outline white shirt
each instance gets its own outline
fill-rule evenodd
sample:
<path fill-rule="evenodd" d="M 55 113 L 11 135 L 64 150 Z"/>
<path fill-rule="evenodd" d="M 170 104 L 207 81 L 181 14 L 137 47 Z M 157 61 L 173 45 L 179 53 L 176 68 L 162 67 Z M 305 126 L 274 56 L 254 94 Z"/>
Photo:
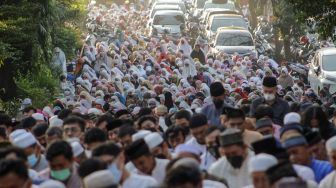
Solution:
<path fill-rule="evenodd" d="M 336 172 L 334 169 L 334 171 L 327 175 L 320 183 L 318 188 L 332 188 L 336 187 Z"/>
<path fill-rule="evenodd" d="M 208 170 L 211 165 L 215 162 L 216 162 L 216 158 L 215 158 L 207 151 L 201 155 L 201 168 L 205 170 Z"/>
<path fill-rule="evenodd" d="M 206 152 L 206 145 L 202 145 L 198 143 L 196 139 L 193 137 L 188 141 L 185 143 L 188 145 L 192 145 L 197 147 L 202 153 L 202 154 Z"/>
<path fill-rule="evenodd" d="M 254 154 L 252 151 L 248 150 L 248 154 L 246 159 L 244 161 L 240 169 L 234 169 L 225 157 L 220 158 L 219 160 L 212 164 L 210 168 L 209 169 L 209 174 L 211 174 L 217 176 L 221 178 L 225 178 L 227 180 L 229 187 L 235 188 L 239 188 L 253 184 L 252 183 L 249 174 L 248 165 L 247 163 Z"/>
<path fill-rule="evenodd" d="M 153 178 L 149 176 L 145 176 L 132 173 L 131 173 L 129 178 L 126 179 L 121 186 L 121 188 L 129 188 L 133 187 L 138 188 L 146 188 L 159 185 L 158 184 L 157 181 Z"/>
<path fill-rule="evenodd" d="M 227 188 L 224 184 L 216 181 L 208 180 L 203 180 L 203 188 Z"/>
<path fill-rule="evenodd" d="M 155 166 L 151 173 L 151 177 L 153 177 L 158 183 L 162 183 L 165 177 L 166 173 L 166 167 L 169 162 L 169 160 L 163 159 L 159 159 L 155 158 L 156 165 Z M 148 175 L 143 173 L 137 169 L 136 168 L 135 173 L 142 175 Z"/>
<path fill-rule="evenodd" d="M 293 167 L 299 177 L 300 177 L 304 180 L 309 181 L 307 180 L 315 182 L 316 181 L 315 179 L 315 175 L 312 169 L 306 166 L 295 164 L 293 164 Z"/>

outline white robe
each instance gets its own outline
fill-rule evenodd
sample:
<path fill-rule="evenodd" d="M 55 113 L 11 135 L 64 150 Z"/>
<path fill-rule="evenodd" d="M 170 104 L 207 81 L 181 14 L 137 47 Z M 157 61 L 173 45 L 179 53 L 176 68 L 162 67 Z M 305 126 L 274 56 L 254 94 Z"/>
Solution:
<path fill-rule="evenodd" d="M 148 176 L 144 176 L 132 173 L 131 173 L 129 178 L 126 179 L 121 186 L 121 188 L 129 188 L 133 187 L 140 188 L 146 188 L 156 186 L 158 185 L 157 181 L 153 178 Z"/>
<path fill-rule="evenodd" d="M 334 169 L 334 171 L 326 176 L 320 183 L 318 188 L 335 188 L 336 186 L 336 172 Z"/>
<path fill-rule="evenodd" d="M 248 162 L 254 154 L 252 151 L 248 151 L 248 153 L 247 157 L 244 161 L 240 169 L 234 169 L 231 165 L 227 160 L 226 157 L 223 157 L 213 164 L 209 169 L 209 174 L 216 175 L 214 176 L 219 176 L 220 178 L 224 178 L 227 180 L 229 187 L 235 188 L 239 188 L 250 185 L 252 183 L 249 175 L 248 164 L 247 165 Z"/>
<path fill-rule="evenodd" d="M 155 158 L 156 165 L 155 166 L 151 173 L 151 177 L 153 177 L 158 183 L 162 183 L 165 177 L 166 173 L 166 167 L 169 162 L 169 160 L 163 159 L 159 159 Z M 134 172 L 141 175 L 148 175 L 143 173 L 137 169 Z"/>

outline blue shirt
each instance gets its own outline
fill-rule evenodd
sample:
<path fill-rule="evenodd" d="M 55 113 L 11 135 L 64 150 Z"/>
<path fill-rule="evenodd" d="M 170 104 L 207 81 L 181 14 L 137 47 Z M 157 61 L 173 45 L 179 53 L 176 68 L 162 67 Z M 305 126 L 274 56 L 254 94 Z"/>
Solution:
<path fill-rule="evenodd" d="M 220 119 L 220 115 L 221 115 L 223 110 L 221 110 L 225 107 L 233 108 L 233 107 L 225 102 L 224 101 L 223 107 L 219 109 L 217 109 L 213 103 L 209 104 L 202 108 L 201 113 L 207 116 L 208 122 L 210 126 L 214 125 L 215 126 L 220 126 L 221 124 Z"/>
<path fill-rule="evenodd" d="M 329 161 L 324 161 L 313 159 L 312 162 L 309 167 L 312 169 L 315 175 L 316 182 L 318 183 L 326 176 L 333 171 L 333 168 Z"/>

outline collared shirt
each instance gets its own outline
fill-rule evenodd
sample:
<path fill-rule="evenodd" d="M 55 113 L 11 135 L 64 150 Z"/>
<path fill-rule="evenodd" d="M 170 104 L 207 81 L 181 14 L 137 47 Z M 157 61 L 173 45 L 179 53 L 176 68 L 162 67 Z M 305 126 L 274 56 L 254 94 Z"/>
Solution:
<path fill-rule="evenodd" d="M 211 103 L 203 107 L 201 111 L 202 114 L 206 115 L 206 116 L 208 120 L 209 125 L 221 126 L 220 115 L 222 114 L 222 110 L 224 107 L 228 107 L 233 108 L 233 107 L 225 102 L 224 101 L 223 107 L 219 109 L 217 109 L 213 103 Z"/>
<path fill-rule="evenodd" d="M 314 172 L 316 180 L 317 184 L 318 183 L 325 177 L 334 170 L 333 169 L 333 168 L 329 161 L 324 161 L 313 159 L 311 164 L 309 166 Z"/>
<path fill-rule="evenodd" d="M 281 126 L 283 125 L 283 121 L 284 117 L 288 112 L 289 114 L 289 106 L 287 102 L 282 99 L 278 97 L 276 97 L 275 101 L 271 106 L 273 110 L 273 117 L 272 121 L 276 124 L 280 125 Z M 267 104 L 264 98 L 262 97 L 256 99 L 252 102 L 250 110 L 251 112 L 251 116 L 255 118 L 255 114 L 257 107 L 263 104 Z"/>

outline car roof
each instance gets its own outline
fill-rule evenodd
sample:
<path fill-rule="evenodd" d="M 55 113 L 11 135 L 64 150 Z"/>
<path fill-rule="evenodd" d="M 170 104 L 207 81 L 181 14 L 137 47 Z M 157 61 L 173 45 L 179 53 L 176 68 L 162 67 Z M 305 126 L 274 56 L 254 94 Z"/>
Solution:
<path fill-rule="evenodd" d="M 157 0 L 154 2 L 159 3 L 184 3 L 180 0 Z"/>
<path fill-rule="evenodd" d="M 243 20 L 243 16 L 235 14 L 214 14 L 209 16 L 212 18 L 217 17 L 221 17 L 236 18 L 242 18 Z"/>
<path fill-rule="evenodd" d="M 154 14 L 157 15 L 184 15 L 182 11 L 178 10 L 159 10 Z"/>
<path fill-rule="evenodd" d="M 239 15 L 239 12 L 235 10 L 235 11 L 230 9 L 216 8 L 210 8 L 209 10 L 208 8 L 208 13 L 206 13 L 210 16 L 214 14 L 235 14 Z"/>
<path fill-rule="evenodd" d="M 233 32 L 242 32 L 251 34 L 249 31 L 244 28 L 240 27 L 221 27 L 217 29 L 218 33 Z"/>
<path fill-rule="evenodd" d="M 172 9 L 180 9 L 180 6 L 177 4 L 169 4 L 167 5 L 163 4 L 158 4 L 154 6 L 153 9 L 153 10 L 162 9 L 169 9 L 167 10 Z"/>
<path fill-rule="evenodd" d="M 322 55 L 335 55 L 336 53 L 336 48 L 335 47 L 331 47 L 329 48 L 323 48 L 317 51 Z"/>

